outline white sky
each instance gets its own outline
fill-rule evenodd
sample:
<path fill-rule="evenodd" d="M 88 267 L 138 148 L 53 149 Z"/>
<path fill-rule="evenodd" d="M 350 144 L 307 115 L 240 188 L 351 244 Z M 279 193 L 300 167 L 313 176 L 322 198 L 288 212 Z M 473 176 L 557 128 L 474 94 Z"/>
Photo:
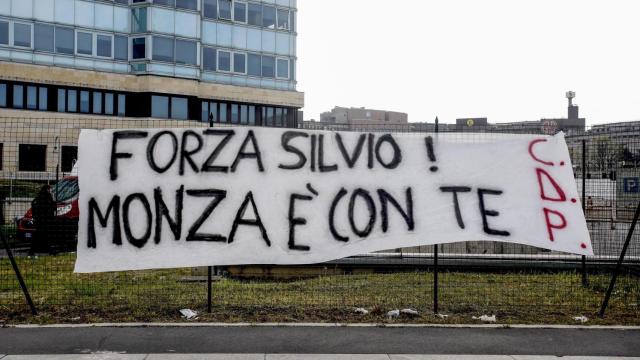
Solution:
<path fill-rule="evenodd" d="M 433 121 L 437 115 L 443 123 L 451 123 L 462 117 L 488 117 L 490 122 L 522 121 L 566 116 L 566 90 L 576 91 L 581 117 L 586 117 L 588 124 L 640 120 L 640 2 L 636 0 L 385 0 L 298 0 L 298 90 L 305 92 L 305 119 L 319 119 L 319 114 L 338 105 L 408 112 L 410 122 Z"/>

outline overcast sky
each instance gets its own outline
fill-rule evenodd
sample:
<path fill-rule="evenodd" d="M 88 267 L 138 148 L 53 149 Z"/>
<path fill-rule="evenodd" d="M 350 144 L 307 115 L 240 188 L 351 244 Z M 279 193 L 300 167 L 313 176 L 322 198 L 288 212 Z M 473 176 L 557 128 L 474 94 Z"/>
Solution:
<path fill-rule="evenodd" d="M 565 91 L 570 90 L 578 92 L 575 100 L 588 124 L 640 120 L 640 0 L 529 0 L 298 0 L 298 90 L 305 93 L 305 119 L 319 119 L 319 114 L 338 105 L 408 112 L 410 122 L 432 121 L 437 116 L 447 124 L 463 117 L 488 117 L 490 122 L 507 122 L 566 116 Z"/>

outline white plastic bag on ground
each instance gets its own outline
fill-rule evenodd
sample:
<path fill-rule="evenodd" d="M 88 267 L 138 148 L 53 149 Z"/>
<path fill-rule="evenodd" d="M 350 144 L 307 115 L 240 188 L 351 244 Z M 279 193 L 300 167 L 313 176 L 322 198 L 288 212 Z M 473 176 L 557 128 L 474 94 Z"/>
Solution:
<path fill-rule="evenodd" d="M 190 309 L 181 309 L 180 312 L 185 319 L 190 320 L 196 318 L 198 314 L 194 311 Z"/>
<path fill-rule="evenodd" d="M 411 316 L 418 316 L 419 314 L 417 310 L 406 308 L 408 309 L 404 309 L 400 310 L 400 313 Z"/>
<path fill-rule="evenodd" d="M 573 318 L 574 320 L 582 323 L 586 323 L 588 320 L 589 319 L 585 316 L 578 316 Z"/>
<path fill-rule="evenodd" d="M 490 316 L 486 315 L 481 315 L 483 316 L 477 317 L 473 316 L 472 319 L 477 320 L 479 320 L 483 322 L 491 323 L 495 323 L 497 320 L 495 315 Z"/>
<path fill-rule="evenodd" d="M 394 310 L 392 310 L 387 313 L 387 317 L 392 318 L 399 317 L 400 313 L 400 310 L 396 309 Z"/>

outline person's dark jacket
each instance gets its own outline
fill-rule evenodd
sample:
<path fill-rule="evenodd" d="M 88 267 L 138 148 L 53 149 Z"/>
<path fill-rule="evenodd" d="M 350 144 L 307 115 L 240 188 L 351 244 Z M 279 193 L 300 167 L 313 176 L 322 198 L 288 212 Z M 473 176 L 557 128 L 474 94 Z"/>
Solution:
<path fill-rule="evenodd" d="M 32 211 L 34 224 L 36 231 L 34 240 L 37 244 L 33 244 L 40 248 L 48 248 L 47 238 L 51 236 L 52 226 L 56 209 L 56 204 L 50 192 L 48 186 L 43 186 L 36 198 L 32 202 Z"/>

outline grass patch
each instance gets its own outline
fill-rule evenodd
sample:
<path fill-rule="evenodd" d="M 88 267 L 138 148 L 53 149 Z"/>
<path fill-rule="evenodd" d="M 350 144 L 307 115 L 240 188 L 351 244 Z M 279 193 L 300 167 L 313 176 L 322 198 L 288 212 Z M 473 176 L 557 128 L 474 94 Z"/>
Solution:
<path fill-rule="evenodd" d="M 440 312 L 449 315 L 445 320 L 431 314 L 433 274 L 424 272 L 410 272 L 377 274 L 331 275 L 295 280 L 242 280 L 225 278 L 213 284 L 213 313 L 206 314 L 206 284 L 180 281 L 193 274 L 191 269 L 162 270 L 95 274 L 72 274 L 75 255 L 67 254 L 36 259 L 19 258 L 18 263 L 40 313 L 37 317 L 30 317 L 8 259 L 0 259 L 0 321 L 10 323 L 167 321 L 181 321 L 178 309 L 190 308 L 200 313 L 199 321 L 248 322 L 289 322 L 293 321 L 330 322 L 360 322 L 471 323 L 471 315 L 496 314 L 500 323 L 574 324 L 573 316 L 585 315 L 590 319 L 588 324 L 625 324 L 640 325 L 640 285 L 637 277 L 621 276 L 605 320 L 595 317 L 604 294 L 610 275 L 590 275 L 590 287 L 582 287 L 580 275 L 572 272 L 548 273 L 472 273 L 452 272 L 440 274 Z M 388 320 L 385 313 L 390 309 L 415 308 L 421 313 L 419 317 Z M 365 307 L 371 312 L 361 316 L 353 311 L 353 307 Z"/>

